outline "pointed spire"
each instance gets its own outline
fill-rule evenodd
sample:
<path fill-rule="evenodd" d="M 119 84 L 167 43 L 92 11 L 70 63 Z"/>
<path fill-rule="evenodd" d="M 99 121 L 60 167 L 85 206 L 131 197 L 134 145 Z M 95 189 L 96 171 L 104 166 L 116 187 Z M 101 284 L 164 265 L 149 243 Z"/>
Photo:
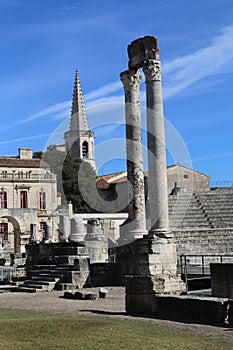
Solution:
<path fill-rule="evenodd" d="M 85 109 L 83 96 L 80 81 L 78 70 L 79 69 L 76 69 L 75 80 L 73 92 L 72 107 L 71 116 L 70 127 L 70 131 L 81 130 L 88 130 L 88 126 Z"/>

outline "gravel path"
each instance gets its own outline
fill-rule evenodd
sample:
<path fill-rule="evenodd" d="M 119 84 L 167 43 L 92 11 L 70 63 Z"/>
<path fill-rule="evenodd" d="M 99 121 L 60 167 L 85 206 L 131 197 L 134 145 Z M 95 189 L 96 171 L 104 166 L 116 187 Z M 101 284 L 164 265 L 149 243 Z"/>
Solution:
<path fill-rule="evenodd" d="M 109 317 L 135 319 L 145 322 L 152 322 L 155 324 L 165 327 L 184 331 L 187 330 L 217 338 L 222 337 L 232 342 L 233 345 L 233 328 L 227 328 L 204 325 L 196 324 L 192 324 L 149 318 L 127 316 L 125 313 L 125 289 L 122 287 L 107 287 L 108 293 L 107 297 L 104 299 L 88 300 L 76 300 L 63 298 L 64 292 L 55 291 L 51 292 L 25 293 L 16 293 L 10 292 L 5 288 L 0 288 L 0 308 L 26 310 L 32 310 L 38 312 L 42 312 L 58 314 L 83 315 L 100 315 Z M 98 288 L 91 288 L 90 291 L 98 293 Z"/>

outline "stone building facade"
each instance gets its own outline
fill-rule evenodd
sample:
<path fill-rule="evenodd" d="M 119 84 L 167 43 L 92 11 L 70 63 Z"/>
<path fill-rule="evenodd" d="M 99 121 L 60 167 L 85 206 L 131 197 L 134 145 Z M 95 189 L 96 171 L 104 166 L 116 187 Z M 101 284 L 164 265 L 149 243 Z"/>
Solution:
<path fill-rule="evenodd" d="M 40 241 L 49 239 L 52 240 L 57 240 L 57 216 L 56 211 L 58 203 L 56 175 L 51 172 L 49 166 L 40 159 L 33 159 L 32 149 L 28 148 L 20 148 L 18 156 L 14 157 L 2 156 L 0 159 L 0 248 L 3 255 L 7 253 L 24 252 L 26 243 L 31 239 Z"/>

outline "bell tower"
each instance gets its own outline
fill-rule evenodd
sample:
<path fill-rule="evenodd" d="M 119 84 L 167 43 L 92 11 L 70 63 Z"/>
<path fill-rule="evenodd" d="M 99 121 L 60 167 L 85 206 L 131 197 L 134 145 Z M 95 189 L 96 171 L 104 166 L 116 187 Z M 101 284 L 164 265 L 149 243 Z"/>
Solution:
<path fill-rule="evenodd" d="M 70 123 L 70 127 L 69 131 L 65 132 L 64 136 L 65 142 L 66 152 L 70 153 L 73 157 L 82 159 L 90 163 L 96 172 L 96 168 L 94 152 L 94 132 L 90 130 L 89 131 L 86 115 L 83 96 L 79 76 L 77 68 L 76 70 L 74 88 L 73 92 L 72 107 Z"/>

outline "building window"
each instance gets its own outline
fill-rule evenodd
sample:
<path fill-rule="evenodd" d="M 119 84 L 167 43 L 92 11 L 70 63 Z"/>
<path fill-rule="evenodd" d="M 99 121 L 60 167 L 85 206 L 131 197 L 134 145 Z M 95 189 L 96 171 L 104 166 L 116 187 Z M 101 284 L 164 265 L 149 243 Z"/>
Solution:
<path fill-rule="evenodd" d="M 42 235 L 42 240 L 47 238 L 47 228 L 46 230 L 47 226 L 46 222 L 40 222 L 40 231 Z"/>
<path fill-rule="evenodd" d="M 184 175 L 183 176 L 184 179 L 188 179 L 188 175 L 186 174 Z"/>
<path fill-rule="evenodd" d="M 7 178 L 7 171 L 2 171 L 2 176 L 3 178 Z"/>
<path fill-rule="evenodd" d="M 82 150 L 83 158 L 88 158 L 88 142 L 86 141 L 84 141 L 82 145 Z"/>
<path fill-rule="evenodd" d="M 23 171 L 19 171 L 18 174 L 18 178 L 23 178 Z"/>
<path fill-rule="evenodd" d="M 46 192 L 42 191 L 40 191 L 39 194 L 39 209 L 42 210 L 46 210 Z"/>
<path fill-rule="evenodd" d="M 5 191 L 1 191 L 0 194 L 0 208 L 7 208 L 7 192 Z"/>
<path fill-rule="evenodd" d="M 20 191 L 20 208 L 28 208 L 28 192 L 26 191 Z"/>
<path fill-rule="evenodd" d="M 26 178 L 30 178 L 31 176 L 31 171 L 27 171 L 26 174 Z"/>
<path fill-rule="evenodd" d="M 8 239 L 8 223 L 0 223 L 0 233 L 2 240 L 3 241 L 7 241 Z"/>

